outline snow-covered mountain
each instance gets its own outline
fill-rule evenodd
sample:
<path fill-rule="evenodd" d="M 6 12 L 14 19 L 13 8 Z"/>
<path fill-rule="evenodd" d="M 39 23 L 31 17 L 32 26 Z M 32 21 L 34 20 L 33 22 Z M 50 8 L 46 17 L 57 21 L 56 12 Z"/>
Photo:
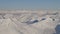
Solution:
<path fill-rule="evenodd" d="M 42 11 L 25 11 L 21 12 L 23 11 L 19 11 L 13 12 L 15 11 L 8 12 L 7 10 L 6 12 L 2 11 L 4 12 L 0 11 L 0 34 L 52 34 L 57 33 L 55 29 L 58 24 L 60 24 L 60 12 L 58 11 L 52 11 L 54 12 L 50 11 L 52 12 L 48 11 L 44 11 L 46 12 Z"/>

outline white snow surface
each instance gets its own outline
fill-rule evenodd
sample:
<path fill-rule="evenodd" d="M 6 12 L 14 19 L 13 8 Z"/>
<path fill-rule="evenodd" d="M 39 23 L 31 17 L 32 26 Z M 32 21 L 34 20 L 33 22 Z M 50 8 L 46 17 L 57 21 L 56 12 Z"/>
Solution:
<path fill-rule="evenodd" d="M 58 23 L 59 25 L 60 19 L 59 21 L 60 17 L 59 13 L 60 14 L 57 10 L 57 12 L 58 14 L 54 15 L 56 12 L 43 12 L 41 11 L 37 12 L 39 11 L 34 12 L 30 11 L 32 12 L 25 12 L 27 13 L 24 12 L 20 13 L 22 12 L 18 13 L 7 13 L 9 12 L 5 13 L 2 13 L 0 16 L 0 34 L 54 34 L 55 32 L 55 28 Z M 33 20 L 38 20 L 38 22 L 34 23 L 32 22 L 32 24 L 27 24 L 30 23 L 29 21 L 35 21 Z M 42 19 L 45 18 L 44 20 Z M 25 22 L 27 22 L 28 20 L 28 23 Z M 1 14 L 1 10 L 0 12 Z M 4 15 L 3 16 L 3 14 L 4 14 Z M 53 20 L 54 19 L 56 20 Z"/>

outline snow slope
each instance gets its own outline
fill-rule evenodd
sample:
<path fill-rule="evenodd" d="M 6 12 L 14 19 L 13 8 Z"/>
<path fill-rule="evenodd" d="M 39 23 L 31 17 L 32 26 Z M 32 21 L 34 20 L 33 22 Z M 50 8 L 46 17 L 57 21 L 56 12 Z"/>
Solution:
<path fill-rule="evenodd" d="M 60 21 L 60 14 L 59 16 L 60 12 L 59 14 L 57 10 L 57 14 L 56 12 L 50 13 L 52 12 L 44 12 L 40 13 L 36 11 L 37 12 L 32 12 L 28 13 L 30 12 L 24 13 L 19 12 L 21 13 L 4 13 L 6 14 L 2 13 L 0 16 L 0 34 L 53 34 L 57 32 L 55 30 L 56 26 L 57 25 L 58 25 Z M 4 14 L 4 15 L 3 16 L 3 14 Z M 36 20 L 37 20 L 37 21 L 36 22 Z"/>

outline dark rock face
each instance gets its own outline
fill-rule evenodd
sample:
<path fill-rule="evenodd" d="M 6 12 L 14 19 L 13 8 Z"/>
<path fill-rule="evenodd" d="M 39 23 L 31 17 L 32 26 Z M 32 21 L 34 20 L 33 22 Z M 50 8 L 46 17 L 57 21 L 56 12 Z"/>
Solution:
<path fill-rule="evenodd" d="M 41 21 L 46 20 L 46 18 L 42 18 Z"/>
<path fill-rule="evenodd" d="M 47 18 L 42 18 L 42 20 L 45 20 Z"/>
<path fill-rule="evenodd" d="M 38 21 L 38 20 L 34 20 L 33 23 L 39 22 Z"/>
<path fill-rule="evenodd" d="M 54 21 L 55 21 L 55 19 L 51 19 Z"/>
<path fill-rule="evenodd" d="M 57 25 L 55 29 L 56 33 L 56 34 L 60 34 L 60 25 Z"/>
<path fill-rule="evenodd" d="M 39 22 L 38 20 L 33 20 L 35 21 L 28 21 L 25 23 L 30 24 L 31 24 Z"/>

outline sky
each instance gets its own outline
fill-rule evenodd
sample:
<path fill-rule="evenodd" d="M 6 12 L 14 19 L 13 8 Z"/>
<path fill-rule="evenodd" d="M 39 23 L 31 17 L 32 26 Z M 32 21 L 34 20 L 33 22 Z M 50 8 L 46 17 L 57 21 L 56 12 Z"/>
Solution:
<path fill-rule="evenodd" d="M 60 9 L 60 0 L 0 0 L 0 9 Z"/>

